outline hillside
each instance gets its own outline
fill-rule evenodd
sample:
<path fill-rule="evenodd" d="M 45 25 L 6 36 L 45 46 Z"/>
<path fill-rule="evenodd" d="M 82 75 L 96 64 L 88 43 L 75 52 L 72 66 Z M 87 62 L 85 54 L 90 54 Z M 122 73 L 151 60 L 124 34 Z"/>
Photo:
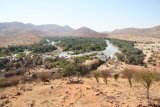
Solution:
<path fill-rule="evenodd" d="M 11 36 L 3 37 L 5 36 L 1 37 L 0 38 L 0 47 L 6 47 L 10 45 L 28 45 L 36 43 L 37 43 L 42 39 L 40 37 L 33 35 L 29 35 L 25 34 L 23 35 Z"/>
<path fill-rule="evenodd" d="M 153 37 L 160 38 L 160 26 L 155 26 L 157 27 L 147 28 L 140 28 L 142 29 L 136 28 L 129 28 L 121 29 L 117 29 L 110 33 L 112 35 L 131 35 L 140 36 L 149 37 Z"/>
<path fill-rule="evenodd" d="M 80 27 L 82 28 L 77 29 L 70 33 L 73 35 L 82 35 L 83 36 L 88 35 L 92 35 L 99 34 L 97 32 L 89 28 L 85 27 Z"/>
<path fill-rule="evenodd" d="M 46 85 L 40 82 L 38 85 L 38 83 L 22 84 L 17 85 L 17 87 L 9 87 L 0 93 L 0 96 L 4 99 L 1 99 L 0 103 L 7 101 L 9 102 L 4 105 L 15 107 L 34 107 L 46 107 L 44 106 L 53 107 L 105 107 L 147 107 L 147 101 L 145 98 L 145 87 L 142 87 L 140 83 L 134 82 L 134 85 L 131 89 L 128 84 L 127 79 L 119 79 L 117 83 L 113 78 L 109 78 L 109 82 L 106 86 L 103 81 L 101 79 L 99 84 L 97 84 L 95 79 L 93 78 L 83 78 L 83 84 L 67 84 L 67 81 L 63 81 L 59 79 L 54 80 L 50 81 L 50 83 Z M 156 83 L 150 88 L 152 88 L 151 92 L 155 99 L 158 97 L 157 92 L 159 89 L 159 85 L 160 84 Z M 30 95 L 30 97 L 27 96 Z M 2 97 L 5 96 L 4 98 Z"/>

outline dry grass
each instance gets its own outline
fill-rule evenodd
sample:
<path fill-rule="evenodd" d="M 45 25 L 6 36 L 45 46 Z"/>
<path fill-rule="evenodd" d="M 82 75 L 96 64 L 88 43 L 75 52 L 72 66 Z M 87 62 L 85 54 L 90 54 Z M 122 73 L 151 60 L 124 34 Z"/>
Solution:
<path fill-rule="evenodd" d="M 21 76 L 13 76 L 9 78 L 7 78 L 1 77 L 0 80 L 0 87 L 8 87 L 13 85 L 17 85 L 20 81 L 21 80 Z"/>

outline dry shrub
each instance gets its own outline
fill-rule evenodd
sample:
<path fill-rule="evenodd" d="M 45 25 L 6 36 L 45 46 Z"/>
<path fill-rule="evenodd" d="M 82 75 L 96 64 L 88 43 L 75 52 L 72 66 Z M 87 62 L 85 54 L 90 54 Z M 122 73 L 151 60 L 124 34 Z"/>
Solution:
<path fill-rule="evenodd" d="M 39 72 L 37 73 L 32 75 L 32 78 L 35 80 L 39 80 L 43 82 L 44 82 L 44 84 L 47 82 L 51 82 L 48 80 L 52 78 L 52 76 L 50 72 Z"/>
<path fill-rule="evenodd" d="M 125 78 L 127 78 L 129 83 L 130 87 L 132 87 L 132 79 L 136 71 L 134 69 L 130 69 L 126 68 L 122 73 Z"/>
<path fill-rule="evenodd" d="M 154 80 L 158 82 L 159 80 L 160 82 L 160 72 L 155 72 L 153 74 L 154 76 Z"/>
<path fill-rule="evenodd" d="M 139 82 L 141 82 L 144 87 L 145 85 L 145 87 L 147 90 L 146 94 L 147 96 L 148 101 L 150 97 L 149 96 L 149 90 L 155 79 L 154 73 L 150 71 L 142 71 L 137 73 L 137 77 L 139 78 Z"/>
<path fill-rule="evenodd" d="M 41 79 L 46 78 L 51 79 L 52 76 L 50 72 L 39 72 L 32 75 L 34 76 L 31 76 L 35 79 L 39 79 L 37 78 Z"/>
<path fill-rule="evenodd" d="M 56 74 L 49 72 L 40 72 L 33 74 L 32 77 L 34 80 L 38 79 L 42 80 L 49 79 L 57 79 L 61 78 L 60 74 Z"/>
<path fill-rule="evenodd" d="M 21 80 L 21 76 L 13 76 L 9 78 L 7 78 L 1 77 L 0 82 L 0 87 L 8 87 L 13 85 L 17 85 L 20 81 Z"/>
<path fill-rule="evenodd" d="M 109 70 L 103 70 L 102 72 L 101 70 L 101 75 L 105 83 L 107 84 L 107 80 L 110 75 L 110 74 Z"/>
<path fill-rule="evenodd" d="M 100 72 L 98 71 L 93 71 L 93 73 L 92 71 L 93 75 L 95 78 L 98 84 L 99 82 Z"/>

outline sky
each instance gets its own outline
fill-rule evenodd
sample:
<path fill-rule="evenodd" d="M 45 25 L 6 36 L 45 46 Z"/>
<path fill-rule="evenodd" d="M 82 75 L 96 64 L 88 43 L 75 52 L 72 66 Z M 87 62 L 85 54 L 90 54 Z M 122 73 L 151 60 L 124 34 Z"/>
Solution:
<path fill-rule="evenodd" d="M 37 25 L 44 24 L 56 24 L 64 26 L 64 25 L 68 25 L 72 27 L 77 29 L 77 28 L 85 26 L 97 31 L 111 31 L 115 29 L 120 29 L 129 27 L 144 28 L 160 25 L 160 0 L 0 0 L 0 22 L 9 22 L 18 21 L 26 23 L 32 23 Z"/>

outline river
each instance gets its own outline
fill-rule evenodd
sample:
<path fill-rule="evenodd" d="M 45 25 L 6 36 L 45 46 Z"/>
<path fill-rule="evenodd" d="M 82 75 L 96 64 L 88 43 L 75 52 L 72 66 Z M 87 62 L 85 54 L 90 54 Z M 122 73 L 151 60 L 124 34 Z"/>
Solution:
<path fill-rule="evenodd" d="M 108 45 L 104 51 L 103 49 L 103 53 L 107 56 L 113 57 L 114 56 L 116 52 L 120 52 L 118 48 L 119 47 L 114 46 L 109 40 L 105 40 L 107 45 Z"/>
<path fill-rule="evenodd" d="M 97 51 L 89 52 L 81 54 L 74 54 L 74 52 L 72 51 L 64 51 L 60 53 L 59 52 L 59 57 L 63 57 L 68 58 L 80 56 L 89 55 L 95 53 L 97 53 L 97 57 L 101 59 L 106 59 L 106 57 L 113 57 L 114 56 L 116 52 L 121 52 L 117 49 L 119 48 L 115 46 L 108 40 L 105 40 L 107 45 L 108 46 L 104 49 L 106 50 L 101 51 Z M 53 45 L 55 45 L 56 42 L 54 41 L 46 40 L 51 42 L 48 42 Z"/>

